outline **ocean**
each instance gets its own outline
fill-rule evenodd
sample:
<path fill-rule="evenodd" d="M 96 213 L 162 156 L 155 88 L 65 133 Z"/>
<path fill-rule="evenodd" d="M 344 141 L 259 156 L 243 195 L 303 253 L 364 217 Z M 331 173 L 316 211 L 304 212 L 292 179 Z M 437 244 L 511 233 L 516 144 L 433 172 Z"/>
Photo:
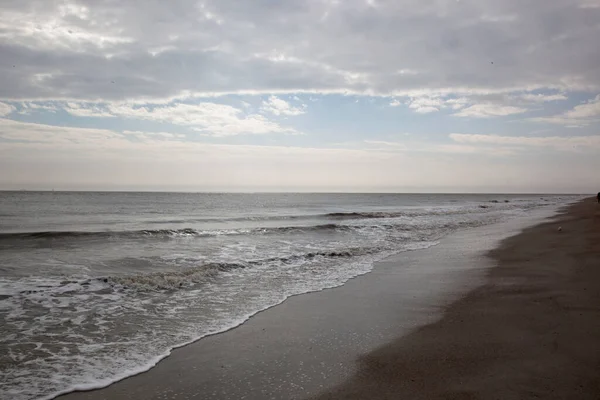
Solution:
<path fill-rule="evenodd" d="M 460 229 L 490 224 L 525 215 L 530 210 L 563 204 L 581 197 L 561 195 L 285 194 L 129 193 L 105 192 L 0 192 L 0 399 L 46 399 L 74 390 L 97 388 L 151 368 L 174 348 L 235 327 L 260 311 L 278 304 L 291 296 L 343 285 L 349 279 L 370 272 L 374 263 L 396 253 L 432 247 L 445 235 Z"/>

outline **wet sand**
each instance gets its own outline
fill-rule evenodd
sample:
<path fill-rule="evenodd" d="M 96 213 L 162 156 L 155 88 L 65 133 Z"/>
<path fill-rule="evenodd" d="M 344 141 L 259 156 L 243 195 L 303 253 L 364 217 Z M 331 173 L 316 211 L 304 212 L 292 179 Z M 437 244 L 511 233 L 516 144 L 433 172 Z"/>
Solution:
<path fill-rule="evenodd" d="M 498 265 L 489 271 L 486 284 L 449 306 L 441 320 L 421 328 L 360 358 L 360 370 L 347 382 L 316 399 L 600 399 L 600 205 L 592 198 L 570 207 L 554 221 L 529 228 L 520 234 L 503 241 L 500 247 L 488 253 Z"/>
<path fill-rule="evenodd" d="M 470 298 L 486 292 L 507 298 L 533 296 L 536 292 L 524 288 L 525 277 L 503 273 L 505 266 L 491 269 L 487 286 L 475 290 L 486 282 L 486 273 L 493 265 L 486 252 L 545 214 L 529 219 L 525 218 L 455 233 L 433 248 L 403 253 L 375 267 L 373 272 L 350 281 L 341 287 L 291 298 L 279 305 L 256 315 L 239 327 L 225 333 L 205 338 L 191 345 L 178 349 L 148 372 L 123 380 L 104 389 L 61 396 L 60 400 L 146 399 L 301 399 L 327 392 L 319 398 L 436 398 L 511 398 L 507 397 L 479 397 L 468 389 L 484 382 L 481 377 L 470 380 L 471 366 L 477 365 L 476 372 L 487 359 L 500 357 L 511 348 L 500 344 L 493 336 L 496 330 L 518 342 L 522 335 L 517 329 L 504 324 L 503 306 L 479 305 L 471 313 L 459 314 L 454 310 L 470 303 Z M 535 228 L 547 239 L 537 241 L 545 245 L 520 256 L 512 250 L 500 250 L 491 255 L 506 254 L 538 265 L 536 252 L 546 252 L 549 244 L 567 237 L 583 239 L 582 232 L 571 233 L 570 223 L 563 223 L 563 231 L 556 237 L 556 227 L 550 223 Z M 466 323 L 476 322 L 476 318 L 485 318 L 493 329 L 479 337 L 476 329 Z M 488 370 L 494 376 L 523 373 L 515 367 L 505 365 L 496 372 Z M 502 249 L 514 242 L 518 245 L 527 232 L 505 242 Z M 445 306 L 474 288 L 471 294 L 449 307 Z M 532 271 L 524 273 L 531 278 L 544 274 Z M 451 329 L 446 329 L 447 322 L 453 320 Z M 436 334 L 427 333 L 439 327 Z M 436 323 L 445 310 L 445 317 Z"/>

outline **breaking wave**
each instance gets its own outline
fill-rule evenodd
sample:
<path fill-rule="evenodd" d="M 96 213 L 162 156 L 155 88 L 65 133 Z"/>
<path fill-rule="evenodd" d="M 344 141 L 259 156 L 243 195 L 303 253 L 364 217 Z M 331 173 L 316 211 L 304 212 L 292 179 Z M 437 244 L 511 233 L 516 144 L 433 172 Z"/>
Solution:
<path fill-rule="evenodd" d="M 84 239 L 129 238 L 151 238 L 201 237 L 225 235 L 264 234 L 278 233 L 338 230 L 346 230 L 354 228 L 346 225 L 330 224 L 322 224 L 320 225 L 277 227 L 244 228 L 238 229 L 224 229 L 204 230 L 191 228 L 121 231 L 52 231 L 17 233 L 6 233 L 0 234 L 0 242 L 15 240 L 30 240 L 75 239 L 79 238 Z"/>

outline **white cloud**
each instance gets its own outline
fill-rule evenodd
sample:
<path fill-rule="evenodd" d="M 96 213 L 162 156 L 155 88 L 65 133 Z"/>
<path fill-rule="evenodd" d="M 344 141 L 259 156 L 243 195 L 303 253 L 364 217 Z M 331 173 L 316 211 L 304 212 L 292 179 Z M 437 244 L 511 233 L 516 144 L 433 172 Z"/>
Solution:
<path fill-rule="evenodd" d="M 483 118 L 498 117 L 519 114 L 521 114 L 527 111 L 527 109 L 511 106 L 501 105 L 489 103 L 490 104 L 475 104 L 463 109 L 456 113 L 452 115 L 462 117 Z"/>
<path fill-rule="evenodd" d="M 538 122 L 557 124 L 574 127 L 580 127 L 588 125 L 597 121 L 600 116 L 600 95 L 595 97 L 595 98 L 584 103 L 576 106 L 572 109 L 561 114 L 547 117 L 541 117 L 532 119 L 533 121 Z"/>
<path fill-rule="evenodd" d="M 414 110 L 415 112 L 423 114 L 435 112 L 439 111 L 443 104 L 443 102 L 440 98 L 428 97 L 419 97 L 421 98 L 412 99 L 409 105 L 409 108 Z"/>
<path fill-rule="evenodd" d="M 547 123 L 559 125 L 563 125 L 570 128 L 581 128 L 589 125 L 592 121 L 585 121 L 568 118 L 561 116 L 551 116 L 549 117 L 538 117 L 529 119 L 533 122 L 543 123 Z"/>
<path fill-rule="evenodd" d="M 129 131 L 127 130 L 122 133 L 127 137 L 133 137 L 140 140 L 144 141 L 151 140 L 173 140 L 177 141 L 184 140 L 187 136 L 183 134 L 172 133 L 168 132 L 156 132 L 134 131 Z"/>
<path fill-rule="evenodd" d="M 195 130 L 213 136 L 229 136 L 249 134 L 292 133 L 299 133 L 291 128 L 282 126 L 275 122 L 268 119 L 262 115 L 255 114 L 245 115 L 243 111 L 228 105 L 205 102 L 197 104 L 188 104 L 180 103 L 169 105 L 153 106 L 136 106 L 129 104 L 112 104 L 107 107 L 111 114 L 127 118 L 132 118 L 162 122 L 191 127 Z"/>
<path fill-rule="evenodd" d="M 52 113 L 54 113 L 59 109 L 55 106 L 50 104 L 40 104 L 32 102 L 22 102 L 21 105 L 22 109 L 19 112 L 19 114 L 29 114 L 33 111 L 40 111 L 40 110 Z"/>
<path fill-rule="evenodd" d="M 89 18 L 92 11 L 89 7 L 68 3 L 60 3 L 52 14 L 42 11 L 48 7 L 40 7 L 35 10 L 24 9 L 20 10 L 5 8 L 0 18 L 1 39 L 8 40 L 14 44 L 37 50 L 41 48 L 75 51 L 81 51 L 89 48 L 106 49 L 123 44 L 132 43 L 134 39 L 120 34 L 121 29 L 111 25 L 109 21 L 104 21 Z"/>
<path fill-rule="evenodd" d="M 395 99 L 391 101 L 389 105 L 393 107 L 396 107 L 401 105 L 404 104 L 397 99 Z M 358 100 L 357 101 L 358 103 Z"/>
<path fill-rule="evenodd" d="M 14 107 L 11 105 L 4 103 L 0 102 L 0 117 L 8 115 L 15 111 L 15 107 Z"/>
<path fill-rule="evenodd" d="M 457 97 L 458 93 L 441 92 L 437 93 L 424 93 L 410 97 L 407 103 L 411 109 L 415 112 L 423 114 L 431 113 L 447 109 L 458 111 L 453 115 L 461 117 L 486 118 L 521 114 L 528 111 L 527 107 L 536 104 L 569 99 L 563 94 L 552 94 L 548 95 L 529 93 L 522 93 L 519 90 L 508 93 L 498 93 L 492 92 L 488 93 L 475 91 L 470 93 L 466 92 Z M 389 106 L 398 106 L 404 104 L 398 100 L 394 99 Z"/>
<path fill-rule="evenodd" d="M 488 135 L 476 134 L 462 134 L 457 133 L 448 135 L 451 139 L 459 143 L 482 144 L 498 146 L 529 147 L 540 147 L 551 148 L 562 151 L 596 151 L 600 150 L 600 136 L 557 136 L 535 137 L 511 136 Z"/>
<path fill-rule="evenodd" d="M 151 104 L 139 105 L 132 103 L 107 103 L 68 102 L 56 104 L 71 115 L 82 117 L 96 117 L 100 118 L 117 117 L 142 120 L 146 120 L 189 127 L 210 136 L 228 136 L 250 134 L 286 133 L 299 134 L 294 129 L 283 126 L 259 114 L 247 114 L 242 110 L 229 105 L 206 102 L 195 104 L 178 103 L 164 104 Z M 271 98 L 269 104 L 278 115 L 296 115 L 300 109 L 293 108 L 286 102 Z M 29 108 L 44 108 L 46 107 L 29 103 Z"/>
<path fill-rule="evenodd" d="M 435 154 L 439 155 L 450 154 L 468 154 L 482 156 L 501 156 L 514 155 L 515 151 L 510 148 L 486 145 L 460 144 L 442 144 L 435 142 L 430 142 L 415 140 L 409 140 L 401 142 L 395 142 L 379 140 L 364 140 L 363 142 L 354 144 L 362 148 L 367 145 L 369 150 L 374 150 L 391 153 L 414 154 Z M 353 145 L 353 143 L 348 143 L 348 145 Z"/>
<path fill-rule="evenodd" d="M 71 102 L 68 102 L 64 108 L 65 111 L 72 115 L 82 117 L 114 117 L 114 115 L 109 112 L 105 109 L 98 106 L 90 105 L 84 106 L 83 104 Z"/>
<path fill-rule="evenodd" d="M 15 121 L 7 119 L 0 119 L 0 138 L 7 140 L 26 143 L 49 144 L 66 148 L 76 145 L 86 145 L 106 147 L 117 147 L 127 143 L 122 135 L 110 130 L 100 129 L 65 127 Z"/>
<path fill-rule="evenodd" d="M 445 104 L 450 106 L 453 110 L 457 110 L 461 109 L 465 107 L 469 104 L 469 100 L 467 98 L 461 97 L 462 98 L 457 98 L 446 100 Z"/>
<path fill-rule="evenodd" d="M 600 116 L 600 94 L 595 99 L 591 100 L 586 103 L 575 106 L 572 110 L 569 111 L 564 114 L 566 118 L 574 118 L 572 119 L 586 118 Z"/>
<path fill-rule="evenodd" d="M 563 94 L 546 95 L 540 94 L 533 94 L 524 94 L 516 97 L 528 102 L 537 103 L 542 103 L 547 102 L 567 100 L 569 98 Z"/>
<path fill-rule="evenodd" d="M 407 147 L 405 143 L 376 140 L 364 140 L 363 143 L 377 148 L 388 149 L 392 149 L 396 150 L 403 149 L 407 149 Z"/>
<path fill-rule="evenodd" d="M 420 106 L 415 109 L 415 112 L 422 114 L 437 112 L 439 111 L 439 108 L 434 107 L 430 106 Z"/>
<path fill-rule="evenodd" d="M 268 113 L 278 116 L 282 115 L 287 116 L 295 116 L 300 115 L 305 113 L 305 107 L 296 107 L 292 106 L 289 102 L 275 96 L 270 96 L 267 100 L 263 101 L 261 108 L 262 111 Z"/>
<path fill-rule="evenodd" d="M 505 104 L 511 96 L 487 93 L 483 94 L 474 93 L 468 96 L 456 97 L 448 97 L 447 93 L 435 95 L 424 95 L 412 97 L 409 102 L 409 108 L 418 113 L 424 114 L 436 112 L 445 109 L 450 109 L 458 112 L 454 116 L 483 118 L 501 116 L 524 113 L 528 109 L 513 106 Z M 538 101 L 542 98 L 535 96 L 534 98 Z M 398 102 L 398 104 L 394 103 L 394 105 L 399 105 L 403 103 Z"/>

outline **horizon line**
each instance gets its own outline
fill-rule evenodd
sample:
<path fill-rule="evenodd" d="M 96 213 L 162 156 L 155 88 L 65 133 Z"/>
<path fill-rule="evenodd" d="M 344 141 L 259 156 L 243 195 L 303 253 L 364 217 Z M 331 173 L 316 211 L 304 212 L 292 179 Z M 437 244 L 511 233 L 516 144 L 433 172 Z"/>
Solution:
<path fill-rule="evenodd" d="M 595 193 L 557 192 L 460 192 L 429 192 L 407 191 L 403 192 L 399 191 L 309 191 L 298 190 L 268 191 L 263 190 L 251 191 L 247 191 L 197 190 L 146 190 L 124 189 L 0 189 L 0 192 L 38 192 L 61 193 L 159 193 L 182 194 L 408 194 L 423 195 L 425 194 L 432 195 L 532 195 L 595 195 Z"/>

